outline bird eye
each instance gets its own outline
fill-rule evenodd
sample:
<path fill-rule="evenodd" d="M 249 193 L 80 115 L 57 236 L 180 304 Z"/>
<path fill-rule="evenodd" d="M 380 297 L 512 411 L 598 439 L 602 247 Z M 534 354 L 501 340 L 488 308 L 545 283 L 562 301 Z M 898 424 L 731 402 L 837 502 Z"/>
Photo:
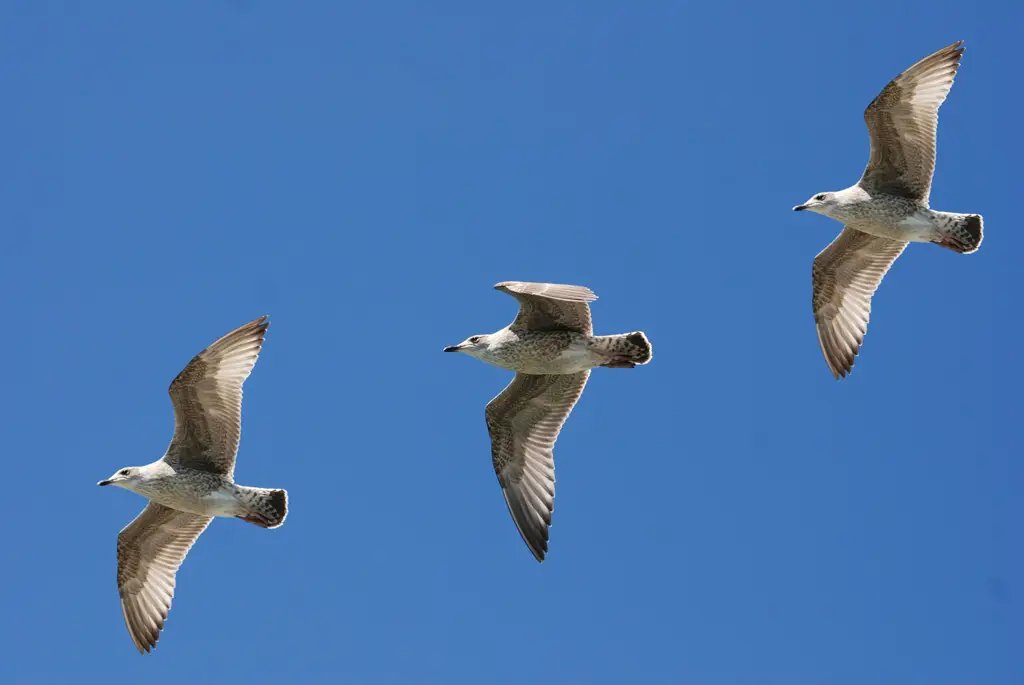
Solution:
<path fill-rule="evenodd" d="M 478 342 L 479 342 L 480 338 L 479 336 L 474 336 L 469 339 L 469 342 L 474 344 Z"/>
<path fill-rule="evenodd" d="M 130 475 L 130 469 L 125 468 L 127 469 L 122 469 L 119 473 L 119 475 L 126 476 Z"/>
<path fill-rule="evenodd" d="M 816 195 L 814 199 L 818 201 L 823 201 L 826 197 L 824 193 Z"/>

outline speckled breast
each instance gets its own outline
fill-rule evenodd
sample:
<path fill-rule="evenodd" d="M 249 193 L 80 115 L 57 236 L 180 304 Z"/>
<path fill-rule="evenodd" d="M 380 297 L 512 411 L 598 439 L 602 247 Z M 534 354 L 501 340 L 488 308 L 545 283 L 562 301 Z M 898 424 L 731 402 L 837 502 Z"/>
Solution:
<path fill-rule="evenodd" d="M 574 373 L 595 367 L 600 362 L 601 356 L 589 343 L 589 338 L 578 333 L 565 331 L 554 331 L 550 332 L 534 332 L 521 335 L 514 341 L 502 346 L 499 355 L 492 363 L 517 372 L 533 374 L 565 374 Z"/>

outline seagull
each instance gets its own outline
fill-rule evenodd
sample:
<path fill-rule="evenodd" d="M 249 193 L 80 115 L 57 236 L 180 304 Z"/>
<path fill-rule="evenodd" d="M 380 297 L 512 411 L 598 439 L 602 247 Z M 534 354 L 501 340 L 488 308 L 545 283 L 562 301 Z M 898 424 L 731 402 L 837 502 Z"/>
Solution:
<path fill-rule="evenodd" d="M 593 367 L 630 368 L 650 362 L 653 350 L 644 332 L 594 337 L 589 303 L 597 296 L 584 286 L 509 281 L 496 284 L 494 288 L 518 299 L 520 311 L 512 323 L 494 334 L 472 336 L 461 343 L 444 348 L 444 352 L 461 352 L 496 366 L 517 372 L 510 384 L 486 405 L 485 416 L 491 440 L 492 461 L 507 505 L 520 534 L 538 562 L 542 562 L 547 552 L 554 496 L 554 444 L 563 425 L 582 392 Z"/>
<path fill-rule="evenodd" d="M 872 297 L 885 274 L 909 242 L 932 243 L 965 255 L 977 251 L 983 239 L 983 216 L 930 210 L 929 196 L 935 162 L 938 110 L 950 90 L 964 50 L 961 40 L 921 60 L 893 79 L 864 111 L 871 147 L 868 164 L 857 184 L 843 190 L 817 194 L 793 211 L 810 210 L 846 224 L 837 238 L 815 258 L 812 269 L 814 313 L 819 341 L 825 359 L 836 380 L 850 374 L 868 325 Z"/>
<path fill-rule="evenodd" d="M 132 640 L 140 653 L 148 653 L 156 644 L 169 612 L 174 592 L 176 574 L 187 553 L 214 516 L 236 517 L 264 528 L 276 528 L 284 522 L 287 512 L 287 491 L 280 489 L 265 489 L 236 485 L 232 477 L 240 438 L 242 386 L 256 362 L 269 323 L 265 315 L 225 335 L 197 355 L 171 383 L 169 391 L 175 414 L 175 432 L 163 458 L 146 466 L 123 468 L 97 485 L 113 485 L 142 495 L 150 500 L 140 515 L 119 533 L 117 548 L 117 580 L 123 615 Z"/>

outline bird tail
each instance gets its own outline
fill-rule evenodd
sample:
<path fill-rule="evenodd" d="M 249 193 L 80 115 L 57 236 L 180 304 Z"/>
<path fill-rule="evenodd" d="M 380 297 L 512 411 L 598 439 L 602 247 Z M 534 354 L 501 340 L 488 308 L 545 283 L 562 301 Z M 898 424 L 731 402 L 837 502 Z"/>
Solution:
<path fill-rule="evenodd" d="M 275 528 L 282 525 L 287 515 L 288 502 L 286 490 L 280 489 L 245 488 L 245 499 L 248 509 L 245 514 L 239 516 L 242 520 L 264 528 Z"/>
<path fill-rule="evenodd" d="M 603 352 L 610 358 L 603 366 L 614 368 L 629 368 L 648 363 L 652 357 L 652 346 L 644 333 L 639 331 L 626 334 L 611 336 L 601 336 L 596 339 L 602 342 Z"/>
<path fill-rule="evenodd" d="M 983 220 L 981 215 L 945 213 L 938 222 L 939 236 L 934 242 L 942 247 L 964 254 L 972 253 L 978 249 L 983 239 Z"/>

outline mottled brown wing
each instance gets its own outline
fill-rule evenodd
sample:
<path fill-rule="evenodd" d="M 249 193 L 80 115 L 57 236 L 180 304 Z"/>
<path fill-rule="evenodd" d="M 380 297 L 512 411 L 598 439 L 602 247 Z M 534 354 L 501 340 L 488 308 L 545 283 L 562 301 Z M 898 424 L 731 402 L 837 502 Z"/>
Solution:
<path fill-rule="evenodd" d="M 520 311 L 510 327 L 513 331 L 524 330 L 538 331 L 555 330 L 568 330 L 591 336 L 593 332 L 590 309 L 588 303 L 598 298 L 589 288 L 581 286 L 541 283 L 515 282 L 504 282 L 494 285 L 495 289 L 508 293 L 519 301 Z"/>
<path fill-rule="evenodd" d="M 485 415 L 492 445 L 492 461 L 509 510 L 522 537 L 538 561 L 542 561 L 547 551 L 554 496 L 554 467 L 553 448 L 561 428 L 584 389 L 590 372 L 561 375 L 537 375 L 517 374 L 509 385 L 486 406 Z"/>
<path fill-rule="evenodd" d="M 890 194 L 924 202 L 928 201 L 935 162 L 938 109 L 949 93 L 964 50 L 961 41 L 940 50 L 916 63 L 891 81 L 867 108 L 864 115 L 871 142 L 870 158 L 859 184 L 869 192 Z"/>
<path fill-rule="evenodd" d="M 876 237 L 847 226 L 833 242 L 814 259 L 812 270 L 813 294 L 812 301 L 819 342 L 828 366 L 837 379 L 845 377 L 851 370 L 867 330 L 870 314 L 872 297 L 884 276 L 908 243 Z"/>
<path fill-rule="evenodd" d="M 169 612 L 174 593 L 176 572 L 195 541 L 211 521 L 211 517 L 182 512 L 151 502 L 137 518 L 119 533 L 117 548 L 118 567 L 117 580 L 123 614 L 128 630 L 140 653 L 149 652 L 156 644 Z"/>
<path fill-rule="evenodd" d="M 171 383 L 169 392 L 175 413 L 175 432 L 164 459 L 173 465 L 232 476 L 240 437 L 241 419 L 242 385 L 256 363 L 269 323 L 265 315 L 223 336 L 197 355 Z"/>

